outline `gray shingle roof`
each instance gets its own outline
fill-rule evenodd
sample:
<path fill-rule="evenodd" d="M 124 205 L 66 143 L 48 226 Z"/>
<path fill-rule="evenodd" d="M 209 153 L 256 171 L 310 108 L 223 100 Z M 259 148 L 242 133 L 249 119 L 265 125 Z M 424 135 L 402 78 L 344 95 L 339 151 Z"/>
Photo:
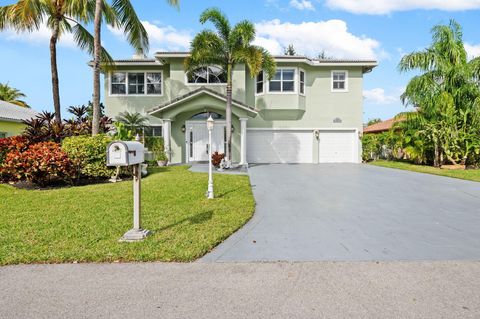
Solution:
<path fill-rule="evenodd" d="M 22 107 L 17 105 L 0 100 L 0 120 L 9 121 L 20 122 L 20 121 L 29 119 L 36 116 L 38 112 L 29 108 Z"/>

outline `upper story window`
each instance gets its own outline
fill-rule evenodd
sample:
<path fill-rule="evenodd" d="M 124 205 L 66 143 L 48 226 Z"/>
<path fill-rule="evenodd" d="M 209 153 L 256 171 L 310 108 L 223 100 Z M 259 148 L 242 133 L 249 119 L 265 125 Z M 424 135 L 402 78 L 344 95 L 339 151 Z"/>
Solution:
<path fill-rule="evenodd" d="M 216 66 L 209 66 L 207 67 L 202 67 L 188 73 L 187 76 L 187 82 L 190 84 L 226 84 L 227 78 L 225 71 L 221 68 Z"/>
<path fill-rule="evenodd" d="M 304 70 L 300 70 L 299 73 L 299 90 L 300 94 L 305 94 L 305 72 Z"/>
<path fill-rule="evenodd" d="M 332 91 L 344 92 L 348 91 L 348 72 L 346 71 L 332 71 Z"/>
<path fill-rule="evenodd" d="M 284 68 L 282 69 L 277 69 L 275 75 L 269 82 L 269 92 L 295 92 L 295 68 Z"/>
<path fill-rule="evenodd" d="M 264 93 L 264 72 L 262 71 L 260 71 L 256 78 L 256 94 L 260 94 Z"/>
<path fill-rule="evenodd" d="M 111 74 L 111 78 L 110 95 L 162 95 L 162 72 L 115 72 Z"/>

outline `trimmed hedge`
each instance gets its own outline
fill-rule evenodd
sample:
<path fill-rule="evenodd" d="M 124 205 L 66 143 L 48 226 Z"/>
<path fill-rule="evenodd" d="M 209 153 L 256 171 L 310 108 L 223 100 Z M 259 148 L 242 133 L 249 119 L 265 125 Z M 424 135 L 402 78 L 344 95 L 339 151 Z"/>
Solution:
<path fill-rule="evenodd" d="M 110 168 L 106 166 L 106 150 L 107 146 L 112 140 L 112 138 L 106 135 L 100 134 L 92 137 L 87 135 L 79 136 L 74 136 L 65 138 L 62 143 L 62 147 L 77 168 L 78 176 L 76 177 L 83 177 L 96 179 L 101 178 L 106 178 L 114 175 L 114 168 Z"/>

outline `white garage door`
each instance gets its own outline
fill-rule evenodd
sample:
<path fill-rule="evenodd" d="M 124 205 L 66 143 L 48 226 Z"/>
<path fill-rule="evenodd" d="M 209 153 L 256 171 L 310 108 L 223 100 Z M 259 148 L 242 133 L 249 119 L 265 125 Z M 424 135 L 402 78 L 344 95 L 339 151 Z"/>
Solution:
<path fill-rule="evenodd" d="M 319 154 L 319 163 L 354 163 L 358 162 L 358 157 L 355 138 L 356 136 L 355 131 L 320 131 Z"/>
<path fill-rule="evenodd" d="M 313 131 L 279 130 L 251 130 L 247 132 L 247 161 L 250 163 L 312 163 L 313 147 Z"/>

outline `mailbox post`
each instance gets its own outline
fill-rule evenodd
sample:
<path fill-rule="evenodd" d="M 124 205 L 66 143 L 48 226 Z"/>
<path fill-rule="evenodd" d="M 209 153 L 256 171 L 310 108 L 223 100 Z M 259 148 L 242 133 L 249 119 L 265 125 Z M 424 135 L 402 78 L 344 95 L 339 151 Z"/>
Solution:
<path fill-rule="evenodd" d="M 142 240 L 150 234 L 150 231 L 141 228 L 141 165 L 144 161 L 144 147 L 142 143 L 127 141 L 116 141 L 110 143 L 107 148 L 107 166 L 132 166 L 133 170 L 133 228 L 125 233 L 120 240 L 130 242 Z"/>

